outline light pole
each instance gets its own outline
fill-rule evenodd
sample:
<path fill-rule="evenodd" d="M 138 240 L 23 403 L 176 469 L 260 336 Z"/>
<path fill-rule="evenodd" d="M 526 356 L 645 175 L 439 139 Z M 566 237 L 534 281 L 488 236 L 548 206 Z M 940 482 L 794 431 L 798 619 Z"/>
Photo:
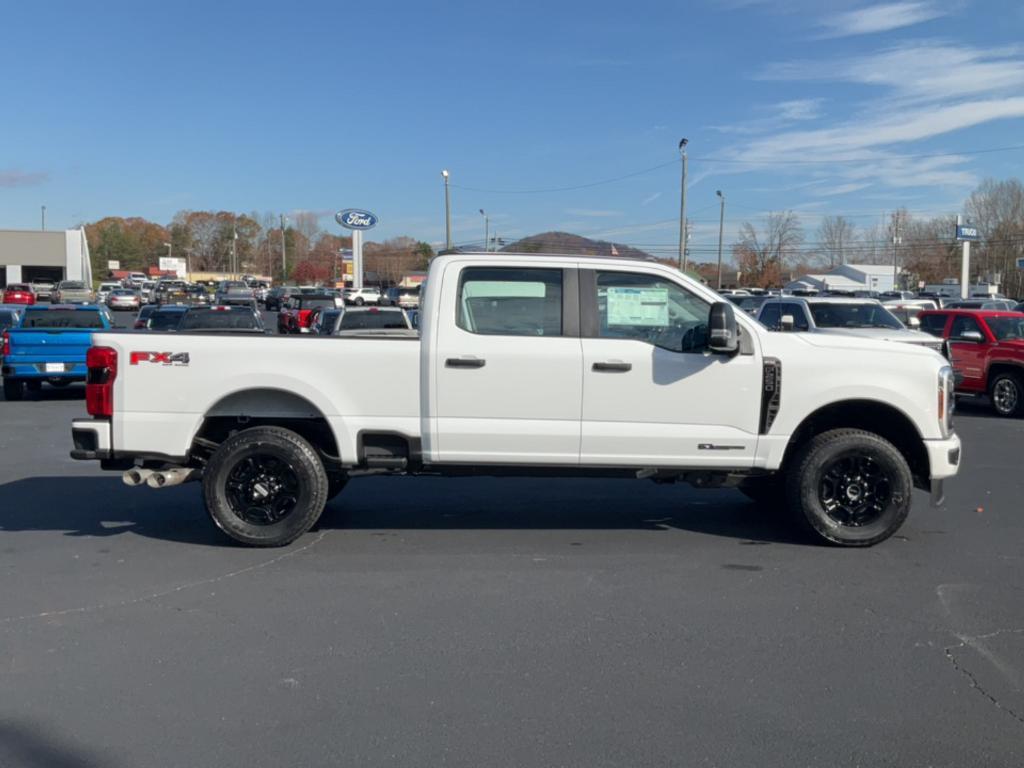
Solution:
<path fill-rule="evenodd" d="M 184 249 L 186 256 L 186 278 L 189 278 L 191 275 L 191 258 L 194 251 L 193 247 L 188 247 Z"/>
<path fill-rule="evenodd" d="M 452 251 L 451 226 L 450 197 L 449 180 L 449 171 L 445 169 L 441 171 L 444 179 L 445 201 L 445 220 L 446 242 L 446 251 Z"/>
<path fill-rule="evenodd" d="M 901 241 L 899 230 L 900 224 L 900 215 L 898 211 L 894 214 L 893 221 L 893 234 L 892 238 L 893 246 L 893 291 L 898 290 L 898 277 L 897 254 L 897 246 Z"/>
<path fill-rule="evenodd" d="M 485 225 L 484 250 L 486 253 L 489 249 L 488 239 L 489 235 L 489 219 L 483 208 L 479 209 L 480 214 L 484 217 Z"/>
<path fill-rule="evenodd" d="M 46 205 L 41 205 L 41 230 L 45 231 L 46 217 Z"/>
<path fill-rule="evenodd" d="M 681 187 L 679 249 L 678 257 L 680 270 L 685 273 L 687 261 L 686 250 L 686 181 L 688 162 L 686 148 L 688 142 L 688 138 L 682 138 L 679 143 L 679 149 L 681 153 L 682 160 Z"/>
<path fill-rule="evenodd" d="M 725 197 L 721 190 L 716 190 L 716 194 L 720 199 L 720 224 L 718 246 L 718 271 L 717 290 L 721 291 L 722 285 L 722 255 L 723 241 L 724 219 Z"/>

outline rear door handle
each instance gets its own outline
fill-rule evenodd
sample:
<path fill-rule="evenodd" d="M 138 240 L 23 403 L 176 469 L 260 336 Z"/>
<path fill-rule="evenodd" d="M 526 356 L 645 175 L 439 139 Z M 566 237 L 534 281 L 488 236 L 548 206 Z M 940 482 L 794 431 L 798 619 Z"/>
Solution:
<path fill-rule="evenodd" d="M 592 366 L 592 370 L 598 372 L 627 372 L 631 370 L 632 366 L 630 363 L 620 362 L 595 362 Z"/>
<path fill-rule="evenodd" d="M 446 361 L 446 367 L 453 368 L 481 368 L 485 366 L 487 360 L 473 357 L 465 357 L 463 358 L 448 358 Z"/>

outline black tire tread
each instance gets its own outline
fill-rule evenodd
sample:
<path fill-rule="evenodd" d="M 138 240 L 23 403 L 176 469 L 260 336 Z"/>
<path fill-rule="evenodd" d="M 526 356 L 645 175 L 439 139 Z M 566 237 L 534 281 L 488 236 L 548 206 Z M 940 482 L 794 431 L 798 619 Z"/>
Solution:
<path fill-rule="evenodd" d="M 276 547 L 285 546 L 300 537 L 316 524 L 326 504 L 328 491 L 328 479 L 318 454 L 308 441 L 293 431 L 280 427 L 262 426 L 244 430 L 233 435 L 223 442 L 210 458 L 203 475 L 203 496 L 207 509 L 218 528 L 231 538 L 245 545 L 257 547 Z M 262 528 L 248 524 L 238 518 L 228 509 L 222 509 L 217 496 L 217 485 L 226 460 L 238 447 L 258 442 L 275 442 L 283 443 L 298 451 L 314 479 L 310 503 L 305 511 L 296 510 L 288 519 L 292 523 L 284 533 L 275 534 L 271 530 L 277 526 Z"/>
<path fill-rule="evenodd" d="M 840 440 L 853 438 L 875 442 L 884 450 L 891 450 L 901 463 L 908 489 L 912 490 L 913 484 L 911 473 L 905 459 L 894 445 L 876 433 L 854 428 L 838 428 L 818 434 L 802 446 L 794 457 L 787 471 L 785 481 L 786 502 L 794 522 L 803 532 L 819 541 L 832 545 L 851 547 L 865 547 L 874 545 L 890 537 L 904 522 L 909 512 L 910 503 L 909 494 L 895 523 L 877 537 L 861 540 L 842 540 L 835 537 L 832 532 L 814 524 L 804 510 L 802 481 L 808 464 L 819 450 Z"/>

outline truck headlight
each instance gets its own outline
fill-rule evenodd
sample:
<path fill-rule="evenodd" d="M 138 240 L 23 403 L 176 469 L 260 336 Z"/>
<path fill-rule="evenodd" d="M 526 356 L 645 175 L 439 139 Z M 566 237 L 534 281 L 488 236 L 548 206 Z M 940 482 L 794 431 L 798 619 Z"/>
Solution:
<path fill-rule="evenodd" d="M 941 434 L 945 438 L 949 437 L 953 430 L 953 414 L 955 403 L 955 381 L 953 371 L 950 366 L 944 366 L 939 370 L 938 377 L 937 408 L 937 416 L 939 421 Z"/>

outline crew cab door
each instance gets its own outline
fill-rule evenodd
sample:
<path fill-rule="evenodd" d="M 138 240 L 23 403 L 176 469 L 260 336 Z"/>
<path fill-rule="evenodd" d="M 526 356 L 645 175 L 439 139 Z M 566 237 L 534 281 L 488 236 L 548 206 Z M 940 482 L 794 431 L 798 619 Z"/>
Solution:
<path fill-rule="evenodd" d="M 489 267 L 455 262 L 445 270 L 440 298 L 441 314 L 436 323 L 437 340 L 433 353 L 433 452 L 441 462 L 482 464 L 493 463 L 577 465 L 579 460 L 582 371 L 576 270 L 555 266 Z"/>
<path fill-rule="evenodd" d="M 753 354 L 718 355 L 707 352 L 709 302 L 664 276 L 616 269 L 580 272 L 583 393 L 581 465 L 615 465 L 743 468 L 752 466 L 757 445 L 763 371 L 760 352 L 755 341 L 748 346 Z"/>

